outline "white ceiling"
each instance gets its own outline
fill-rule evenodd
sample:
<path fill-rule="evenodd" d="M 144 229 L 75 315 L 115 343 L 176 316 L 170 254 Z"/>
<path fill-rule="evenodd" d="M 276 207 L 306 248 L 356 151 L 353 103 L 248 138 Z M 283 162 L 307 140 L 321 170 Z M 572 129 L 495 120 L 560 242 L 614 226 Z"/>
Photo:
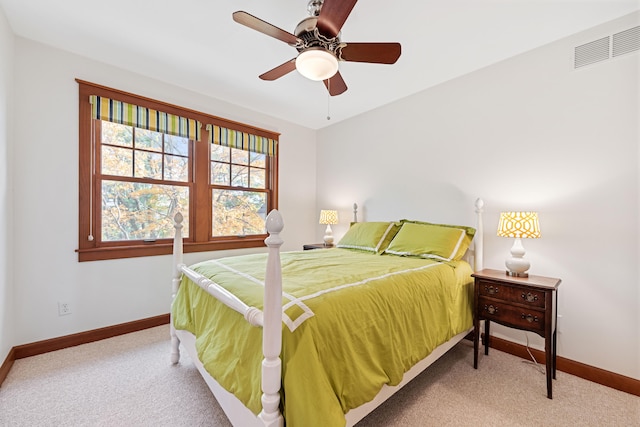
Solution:
<path fill-rule="evenodd" d="M 340 63 L 340 71 L 349 89 L 343 94 L 329 99 L 323 83 L 309 81 L 295 71 L 273 82 L 261 81 L 257 76 L 294 57 L 296 50 L 282 42 L 238 24 L 231 19 L 232 11 L 243 10 L 292 33 L 298 22 L 307 16 L 307 0 L 0 0 L 0 4 L 14 32 L 21 36 L 142 74 L 314 129 L 318 129 L 383 105 L 491 64 L 640 9 L 640 0 L 364 0 L 357 3 L 342 29 L 341 39 L 346 42 L 401 42 L 403 53 L 395 65 Z M 326 119 L 329 101 L 331 120 Z"/>

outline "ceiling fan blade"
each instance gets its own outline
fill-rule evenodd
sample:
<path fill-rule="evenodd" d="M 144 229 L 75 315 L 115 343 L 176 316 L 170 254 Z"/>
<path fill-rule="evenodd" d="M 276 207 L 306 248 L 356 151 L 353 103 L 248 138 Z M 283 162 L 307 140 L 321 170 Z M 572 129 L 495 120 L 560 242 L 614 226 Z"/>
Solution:
<path fill-rule="evenodd" d="M 329 79 L 323 81 L 324 84 L 332 97 L 344 93 L 347 89 L 346 84 L 341 76 L 339 70 L 334 76 Z"/>
<path fill-rule="evenodd" d="M 276 67 L 271 70 L 266 72 L 259 76 L 260 79 L 265 80 L 272 81 L 277 79 L 283 76 L 296 69 L 296 59 L 294 58 Z"/>
<path fill-rule="evenodd" d="M 317 26 L 321 34 L 322 34 L 326 37 L 332 38 L 337 36 L 350 13 L 358 0 L 324 0 L 320 13 L 318 17 Z"/>
<path fill-rule="evenodd" d="M 294 46 L 303 43 L 300 39 L 294 35 L 284 30 L 243 11 L 237 11 L 232 14 L 234 21 L 255 30 Z"/>
<path fill-rule="evenodd" d="M 339 58 L 345 61 L 390 64 L 395 63 L 400 56 L 401 52 L 401 45 L 398 43 L 347 43 L 346 46 L 342 47 L 339 52 Z"/>

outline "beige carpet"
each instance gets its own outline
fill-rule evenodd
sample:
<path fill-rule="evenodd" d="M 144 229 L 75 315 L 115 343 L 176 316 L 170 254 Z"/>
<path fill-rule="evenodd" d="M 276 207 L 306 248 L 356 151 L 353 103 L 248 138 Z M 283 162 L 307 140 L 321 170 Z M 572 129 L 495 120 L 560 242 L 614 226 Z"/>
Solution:
<path fill-rule="evenodd" d="M 127 335 L 16 361 L 0 390 L 0 426 L 230 426 L 228 421 L 184 352 L 179 366 L 169 364 L 168 325 Z M 545 377 L 539 367 L 515 357 L 492 349 L 489 356 L 481 356 L 478 370 L 473 370 L 472 344 L 464 340 L 383 405 L 359 423 L 358 427 L 383 426 L 640 426 L 640 398 L 559 372 L 554 385 L 554 400 L 546 399 Z"/>

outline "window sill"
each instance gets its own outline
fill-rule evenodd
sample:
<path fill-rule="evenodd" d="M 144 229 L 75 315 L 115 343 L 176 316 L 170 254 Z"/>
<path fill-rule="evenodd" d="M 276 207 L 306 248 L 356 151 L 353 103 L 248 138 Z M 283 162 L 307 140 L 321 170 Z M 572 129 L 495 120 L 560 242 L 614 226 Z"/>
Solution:
<path fill-rule="evenodd" d="M 115 246 L 98 248 L 82 249 L 76 250 L 79 262 L 106 260 L 163 255 L 168 255 L 173 253 L 173 242 L 164 242 L 141 245 L 129 246 Z M 192 242 L 183 242 L 183 249 L 184 253 L 202 252 L 223 250 L 264 247 L 266 235 L 255 237 L 246 237 L 239 240 L 227 241 L 200 242 L 196 243 Z"/>

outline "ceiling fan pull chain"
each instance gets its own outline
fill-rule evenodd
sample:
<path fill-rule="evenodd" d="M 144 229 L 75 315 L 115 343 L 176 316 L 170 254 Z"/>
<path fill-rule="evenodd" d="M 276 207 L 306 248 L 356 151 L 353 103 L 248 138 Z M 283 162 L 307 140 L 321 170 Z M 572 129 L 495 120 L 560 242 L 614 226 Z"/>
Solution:
<path fill-rule="evenodd" d="M 331 89 L 331 81 L 330 78 L 327 82 L 327 87 L 328 91 L 327 96 L 327 117 L 326 117 L 328 121 L 331 120 L 330 113 L 330 101 L 331 97 L 330 93 Z"/>

